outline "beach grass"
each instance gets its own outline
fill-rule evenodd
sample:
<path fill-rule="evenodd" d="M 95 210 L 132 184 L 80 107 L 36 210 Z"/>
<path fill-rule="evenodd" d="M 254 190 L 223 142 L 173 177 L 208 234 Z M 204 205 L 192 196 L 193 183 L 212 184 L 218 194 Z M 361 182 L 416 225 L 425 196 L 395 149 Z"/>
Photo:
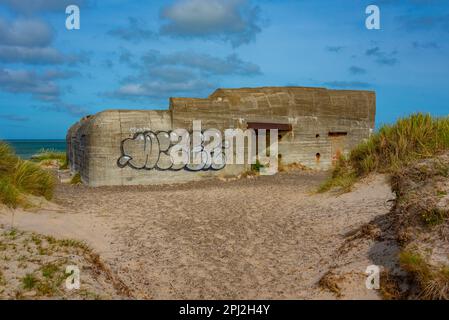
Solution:
<path fill-rule="evenodd" d="M 12 180 L 14 185 L 21 191 L 25 193 L 29 193 L 38 196 L 44 196 L 48 201 L 52 197 L 54 185 L 54 177 L 48 172 L 44 170 L 34 163 L 27 161 L 19 161 L 16 167 L 12 176 Z"/>
<path fill-rule="evenodd" d="M 449 150 L 449 117 L 433 117 L 428 114 L 416 113 L 404 118 L 399 119 L 394 125 L 384 125 L 379 131 L 374 134 L 366 141 L 362 143 L 352 150 L 347 157 L 341 157 L 338 162 L 330 178 L 319 188 L 318 192 L 324 192 L 334 188 L 339 188 L 347 190 L 359 179 L 373 172 L 386 173 L 394 173 L 405 167 L 410 163 L 416 160 L 429 158 Z"/>
<path fill-rule="evenodd" d="M 18 158 L 15 154 L 11 146 L 8 144 L 4 142 L 0 141 L 0 175 L 7 174 L 11 172 L 15 166 L 18 160 Z"/>
<path fill-rule="evenodd" d="M 68 160 L 65 152 L 52 149 L 41 149 L 38 153 L 32 156 L 32 161 L 41 163 L 42 164 L 47 164 L 52 162 L 53 161 L 57 161 L 59 164 L 59 168 L 62 169 L 67 169 L 68 165 Z"/>
<path fill-rule="evenodd" d="M 76 173 L 76 175 L 75 173 L 71 179 L 70 183 L 73 185 L 77 185 L 82 183 L 81 177 L 80 173 Z"/>
<path fill-rule="evenodd" d="M 52 198 L 55 184 L 55 179 L 51 173 L 43 169 L 37 164 L 30 161 L 23 160 L 18 157 L 7 143 L 0 141 L 0 201 L 4 204 L 10 207 L 16 207 L 20 205 L 25 205 L 27 194 L 44 197 L 48 200 Z"/>

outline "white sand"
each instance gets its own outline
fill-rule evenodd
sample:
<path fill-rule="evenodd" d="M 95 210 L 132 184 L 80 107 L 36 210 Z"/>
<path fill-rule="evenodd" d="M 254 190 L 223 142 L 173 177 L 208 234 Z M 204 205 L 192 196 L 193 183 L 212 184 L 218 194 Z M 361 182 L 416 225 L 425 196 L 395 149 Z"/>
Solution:
<path fill-rule="evenodd" d="M 332 266 L 339 248 L 344 242 L 344 235 L 377 217 L 388 213 L 390 208 L 387 201 L 394 198 L 384 176 L 376 176 L 358 185 L 353 192 L 338 196 L 334 194 L 311 194 L 310 191 L 321 183 L 326 175 L 322 173 L 296 171 L 275 176 L 226 182 L 216 180 L 173 186 L 87 188 L 82 186 L 59 185 L 56 197 L 57 210 L 49 211 L 44 209 L 33 213 L 16 210 L 14 221 L 16 228 L 60 237 L 84 240 L 104 259 L 123 282 L 132 289 L 136 298 L 164 299 L 168 298 L 205 299 L 295 299 L 336 298 L 331 294 L 319 288 L 316 283 Z M 363 272 L 370 261 L 363 252 L 354 253 L 354 274 L 359 274 L 344 293 L 343 298 L 377 298 L 376 293 L 365 289 Z M 12 214 L 4 210 L 0 217 L 0 223 L 10 224 Z"/>

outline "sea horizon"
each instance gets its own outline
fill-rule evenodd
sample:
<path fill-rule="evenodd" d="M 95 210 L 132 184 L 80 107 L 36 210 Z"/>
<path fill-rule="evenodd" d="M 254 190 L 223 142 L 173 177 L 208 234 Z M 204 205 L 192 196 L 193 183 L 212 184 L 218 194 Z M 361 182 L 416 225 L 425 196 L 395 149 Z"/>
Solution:
<path fill-rule="evenodd" d="M 15 152 L 18 156 L 24 159 L 29 159 L 43 149 L 59 151 L 66 151 L 66 139 L 1 139 L 10 145 L 11 145 Z"/>

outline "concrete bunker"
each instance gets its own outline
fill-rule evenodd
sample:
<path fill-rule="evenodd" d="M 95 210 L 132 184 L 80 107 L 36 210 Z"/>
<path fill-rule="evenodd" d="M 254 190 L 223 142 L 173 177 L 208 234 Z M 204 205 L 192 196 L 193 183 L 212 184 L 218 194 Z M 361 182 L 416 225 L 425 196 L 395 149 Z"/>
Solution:
<path fill-rule="evenodd" d="M 170 146 L 162 139 L 178 128 L 192 129 L 193 120 L 200 120 L 203 129 L 214 128 L 222 132 L 228 129 L 278 129 L 278 157 L 285 165 L 296 163 L 315 169 L 329 169 L 340 155 L 344 154 L 364 139 L 368 138 L 374 128 L 376 104 L 375 92 L 369 91 L 333 90 L 322 88 L 288 87 L 263 87 L 259 88 L 219 89 L 206 98 L 170 98 L 169 110 L 107 110 L 80 120 L 69 129 L 67 135 L 67 153 L 71 171 L 80 173 L 82 181 L 90 186 L 176 183 L 202 179 L 220 175 L 237 175 L 250 169 L 249 164 L 233 164 L 211 167 L 206 170 L 192 170 L 170 166 L 167 162 L 166 151 Z M 141 155 L 133 159 L 128 153 Z"/>

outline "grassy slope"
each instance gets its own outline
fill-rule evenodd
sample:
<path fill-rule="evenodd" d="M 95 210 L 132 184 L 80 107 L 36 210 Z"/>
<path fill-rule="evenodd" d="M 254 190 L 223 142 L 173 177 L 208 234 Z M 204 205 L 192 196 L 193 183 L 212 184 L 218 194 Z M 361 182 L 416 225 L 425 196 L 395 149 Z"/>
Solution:
<path fill-rule="evenodd" d="M 398 197 L 395 212 L 395 227 L 397 238 L 403 249 L 399 257 L 402 268 L 410 273 L 416 285 L 416 290 L 408 297 L 435 299 L 449 299 L 449 263 L 436 262 L 434 257 L 440 255 L 436 248 L 449 247 L 449 202 L 442 202 L 449 192 L 449 156 L 445 155 L 449 152 L 449 117 L 437 118 L 422 114 L 414 114 L 392 125 L 383 127 L 369 139 L 357 147 L 345 158 L 340 159 L 330 178 L 319 188 L 320 193 L 334 188 L 348 192 L 356 181 L 373 172 L 388 173 L 391 177 L 392 187 Z"/>
<path fill-rule="evenodd" d="M 26 196 L 28 194 L 45 197 L 47 200 L 52 198 L 55 182 L 54 178 L 50 172 L 44 170 L 37 164 L 29 161 L 25 161 L 16 156 L 9 145 L 0 141 L 0 202 L 10 207 L 16 207 L 20 205 L 27 205 Z"/>
<path fill-rule="evenodd" d="M 415 281 L 414 287 L 409 296 L 416 298 L 431 299 L 449 299 L 449 194 L 449 154 L 439 155 L 429 159 L 420 160 L 395 173 L 392 177 L 392 186 L 398 198 L 394 212 L 394 224 L 396 237 L 402 247 L 402 251 L 399 258 L 401 267 L 412 275 Z"/>
<path fill-rule="evenodd" d="M 361 144 L 351 151 L 348 157 L 339 160 L 331 178 L 318 190 L 322 192 L 335 188 L 342 188 L 345 190 L 349 190 L 356 180 L 372 172 L 393 173 L 401 170 L 409 164 L 417 160 L 422 159 L 429 158 L 449 150 L 449 117 L 441 118 L 434 118 L 429 115 L 419 114 L 414 114 L 408 117 L 399 120 L 393 125 L 385 125 L 365 142 Z"/>

